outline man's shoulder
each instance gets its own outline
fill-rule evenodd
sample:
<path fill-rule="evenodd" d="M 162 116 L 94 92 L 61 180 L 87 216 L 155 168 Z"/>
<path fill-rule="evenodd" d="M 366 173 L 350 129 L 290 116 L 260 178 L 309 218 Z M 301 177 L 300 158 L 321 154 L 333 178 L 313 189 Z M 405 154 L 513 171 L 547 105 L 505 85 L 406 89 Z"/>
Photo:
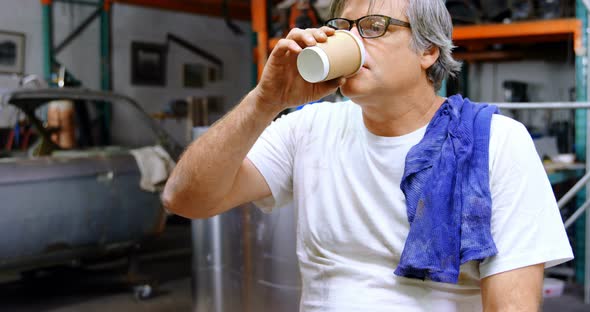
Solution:
<path fill-rule="evenodd" d="M 492 125 L 491 123 L 492 128 L 505 129 L 510 128 L 508 129 L 520 128 L 525 126 L 520 122 L 514 119 L 504 115 L 498 114 L 494 114 L 492 117 Z"/>
<path fill-rule="evenodd" d="M 489 150 L 491 170 L 500 166 L 513 167 L 518 164 L 524 164 L 533 161 L 533 159 L 538 157 L 532 138 L 525 126 L 521 123 L 509 117 L 497 114 L 492 117 L 490 133 Z"/>
<path fill-rule="evenodd" d="M 515 136 L 513 135 L 521 136 L 525 133 L 528 135 L 526 128 L 522 123 L 507 116 L 499 114 L 494 114 L 492 117 L 490 129 L 490 134 L 492 138 L 494 137 L 498 138 L 502 137 Z"/>

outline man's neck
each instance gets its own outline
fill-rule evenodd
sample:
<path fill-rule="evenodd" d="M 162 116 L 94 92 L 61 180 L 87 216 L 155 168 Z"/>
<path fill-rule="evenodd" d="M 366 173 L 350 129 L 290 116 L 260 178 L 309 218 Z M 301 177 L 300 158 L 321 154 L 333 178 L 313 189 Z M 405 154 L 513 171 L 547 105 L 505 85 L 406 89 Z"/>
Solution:
<path fill-rule="evenodd" d="M 401 136 L 412 132 L 428 124 L 445 99 L 436 95 L 433 91 L 425 93 L 416 93 L 403 96 L 395 96 L 393 95 L 379 98 L 375 97 L 370 99 L 360 99 L 357 103 L 362 107 L 364 124 L 371 133 L 380 136 Z"/>

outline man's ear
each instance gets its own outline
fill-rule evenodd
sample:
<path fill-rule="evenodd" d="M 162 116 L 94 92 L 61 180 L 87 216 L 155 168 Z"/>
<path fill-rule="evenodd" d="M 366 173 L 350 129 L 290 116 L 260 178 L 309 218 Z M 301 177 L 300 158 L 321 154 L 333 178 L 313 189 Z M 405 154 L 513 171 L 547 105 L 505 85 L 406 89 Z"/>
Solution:
<path fill-rule="evenodd" d="M 421 57 L 421 67 L 425 70 L 431 67 L 438 59 L 440 55 L 440 51 L 439 47 L 433 46 L 423 51 Z"/>

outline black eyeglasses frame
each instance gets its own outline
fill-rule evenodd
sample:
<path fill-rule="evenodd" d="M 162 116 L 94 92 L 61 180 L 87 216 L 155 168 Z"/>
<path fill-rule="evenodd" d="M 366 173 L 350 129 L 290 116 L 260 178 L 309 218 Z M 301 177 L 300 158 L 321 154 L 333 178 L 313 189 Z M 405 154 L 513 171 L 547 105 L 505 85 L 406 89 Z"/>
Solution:
<path fill-rule="evenodd" d="M 411 25 L 407 22 L 402 21 L 388 16 L 376 14 L 364 16 L 356 20 L 352 20 L 344 18 L 333 18 L 325 22 L 325 26 L 326 26 L 336 29 L 335 27 L 329 25 L 332 21 L 338 20 L 347 21 L 349 24 L 348 31 L 350 31 L 354 25 L 357 25 L 358 30 L 361 37 L 370 39 L 375 38 L 381 37 L 387 33 L 388 27 L 385 28 L 382 34 L 375 36 L 366 36 L 362 27 L 358 27 L 359 23 L 364 19 L 372 17 L 379 17 L 384 18 L 387 25 L 392 25 L 409 28 L 411 29 Z"/>

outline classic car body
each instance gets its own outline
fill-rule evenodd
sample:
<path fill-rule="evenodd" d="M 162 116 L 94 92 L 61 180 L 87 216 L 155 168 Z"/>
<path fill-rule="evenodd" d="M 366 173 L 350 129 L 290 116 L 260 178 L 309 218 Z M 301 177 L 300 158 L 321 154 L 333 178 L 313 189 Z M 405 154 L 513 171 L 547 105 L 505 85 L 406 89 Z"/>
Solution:
<path fill-rule="evenodd" d="M 46 156 L 27 156 L 22 153 L 6 154 L 0 160 L 0 270 L 22 271 L 84 259 L 98 257 L 121 251 L 160 233 L 164 227 L 166 217 L 160 202 L 159 194 L 140 190 L 140 172 L 135 160 L 126 147 L 96 147 L 85 149 L 61 151 L 53 145 L 53 152 Z M 49 134 L 43 127 L 43 122 L 37 117 L 39 108 L 53 100 L 70 100 L 87 102 L 100 101 L 132 107 L 142 121 L 154 132 L 154 143 L 163 146 L 174 159 L 179 155 L 182 148 L 130 98 L 112 93 L 73 89 L 38 89 L 34 90 L 17 90 L 3 94 L 2 105 L 13 105 L 26 114 L 45 142 L 51 144 Z"/>

